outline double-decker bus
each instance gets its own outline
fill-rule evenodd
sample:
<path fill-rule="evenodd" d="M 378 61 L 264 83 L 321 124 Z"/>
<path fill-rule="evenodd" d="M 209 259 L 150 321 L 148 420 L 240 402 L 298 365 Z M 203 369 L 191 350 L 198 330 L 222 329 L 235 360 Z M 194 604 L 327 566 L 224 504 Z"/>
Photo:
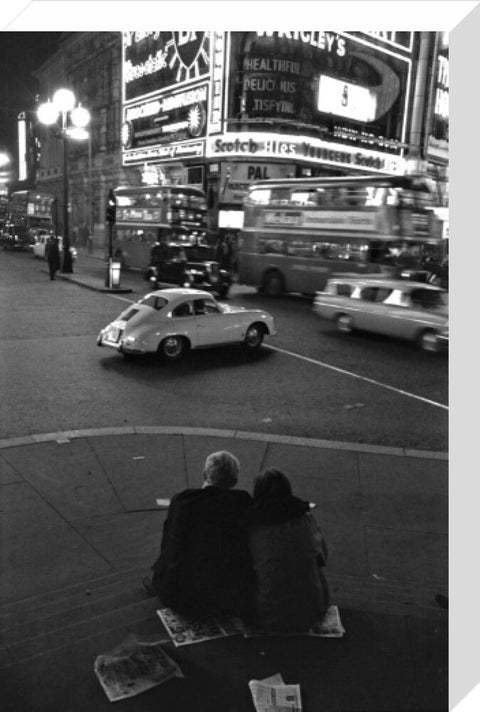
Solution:
<path fill-rule="evenodd" d="M 125 267 L 144 269 L 149 265 L 151 251 L 155 243 L 171 241 L 199 244 L 206 240 L 207 230 L 207 203 L 204 191 L 196 187 L 181 185 L 150 185 L 133 187 L 119 187 L 114 192 L 116 200 L 116 223 L 113 230 L 112 241 L 112 254 L 116 259 L 120 259 Z"/>
<path fill-rule="evenodd" d="M 9 222 L 12 230 L 15 234 L 17 246 L 21 245 L 26 248 L 34 243 L 42 230 L 46 232 L 53 232 L 54 228 L 53 214 L 55 198 L 51 195 L 32 190 L 14 191 L 10 197 L 8 206 Z"/>
<path fill-rule="evenodd" d="M 0 230 L 7 221 L 8 217 L 8 197 L 5 195 L 0 195 Z"/>
<path fill-rule="evenodd" d="M 364 273 L 389 271 L 407 255 L 410 259 L 410 267 L 419 265 L 426 251 L 432 254 L 441 250 L 441 223 L 432 210 L 432 197 L 425 181 L 403 176 L 359 176 L 346 177 L 291 179 L 260 181 L 251 186 L 244 200 L 244 225 L 240 234 L 238 265 L 240 283 L 255 286 L 271 296 L 286 292 L 298 292 L 310 295 L 323 288 L 330 274 L 343 271 Z"/>

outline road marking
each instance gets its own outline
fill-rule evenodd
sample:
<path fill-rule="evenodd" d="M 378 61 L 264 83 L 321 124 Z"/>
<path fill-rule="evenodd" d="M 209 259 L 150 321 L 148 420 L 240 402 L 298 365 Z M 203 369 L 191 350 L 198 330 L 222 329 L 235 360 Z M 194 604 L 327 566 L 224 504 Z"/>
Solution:
<path fill-rule="evenodd" d="M 265 343 L 265 348 L 279 352 L 331 370 L 372 384 L 394 392 L 423 402 L 448 411 L 449 407 L 445 405 L 423 397 L 372 379 L 320 361 L 277 347 Z"/>
<path fill-rule="evenodd" d="M 125 297 L 121 297 L 121 296 L 109 293 L 106 293 L 110 296 L 115 299 L 122 300 L 120 301 L 125 301 L 128 303 L 135 303 L 135 300 L 128 299 Z"/>

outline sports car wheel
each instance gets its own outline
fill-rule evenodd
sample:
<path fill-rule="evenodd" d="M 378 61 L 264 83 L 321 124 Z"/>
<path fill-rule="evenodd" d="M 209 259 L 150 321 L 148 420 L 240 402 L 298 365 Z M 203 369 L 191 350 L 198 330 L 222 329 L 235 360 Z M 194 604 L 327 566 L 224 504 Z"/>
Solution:
<path fill-rule="evenodd" d="M 345 314 L 340 314 L 337 319 L 337 328 L 340 333 L 348 334 L 353 331 L 353 327 L 351 318 Z"/>
<path fill-rule="evenodd" d="M 183 355 L 186 349 L 186 342 L 181 336 L 169 336 L 160 343 L 158 350 L 162 357 L 170 361 L 179 360 Z"/>
<path fill-rule="evenodd" d="M 246 347 L 250 350 L 257 350 L 262 344 L 265 332 L 263 325 L 259 324 L 253 324 L 248 328 L 246 333 L 244 342 Z"/>
<path fill-rule="evenodd" d="M 422 350 L 429 352 L 434 353 L 438 352 L 440 348 L 440 343 L 437 335 L 435 331 L 431 330 L 426 330 L 420 334 L 419 340 L 419 344 Z"/>

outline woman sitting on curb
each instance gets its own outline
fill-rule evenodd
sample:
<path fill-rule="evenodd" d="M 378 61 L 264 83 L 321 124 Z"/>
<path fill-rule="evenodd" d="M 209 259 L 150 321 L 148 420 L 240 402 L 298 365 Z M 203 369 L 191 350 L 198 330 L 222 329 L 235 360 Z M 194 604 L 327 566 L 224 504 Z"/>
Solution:
<path fill-rule="evenodd" d="M 310 511 L 310 504 L 294 496 L 287 476 L 280 471 L 272 468 L 257 476 L 254 482 L 249 543 L 256 579 L 255 624 L 266 630 L 281 632 L 304 632 L 323 618 L 329 605 L 329 588 L 323 570 L 327 560 L 327 549 L 323 536 Z"/>

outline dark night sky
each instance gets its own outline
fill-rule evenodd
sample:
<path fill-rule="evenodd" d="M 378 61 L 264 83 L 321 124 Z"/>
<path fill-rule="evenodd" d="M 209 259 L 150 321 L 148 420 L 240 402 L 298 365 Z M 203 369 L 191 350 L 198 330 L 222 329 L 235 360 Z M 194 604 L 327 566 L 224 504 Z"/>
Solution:
<path fill-rule="evenodd" d="M 59 32 L 0 32 L 0 146 L 5 148 L 12 153 L 12 157 L 16 159 L 17 141 L 17 126 L 16 121 L 18 113 L 25 109 L 31 108 L 36 94 L 36 81 L 30 74 L 57 50 L 59 40 L 63 33 Z"/>

